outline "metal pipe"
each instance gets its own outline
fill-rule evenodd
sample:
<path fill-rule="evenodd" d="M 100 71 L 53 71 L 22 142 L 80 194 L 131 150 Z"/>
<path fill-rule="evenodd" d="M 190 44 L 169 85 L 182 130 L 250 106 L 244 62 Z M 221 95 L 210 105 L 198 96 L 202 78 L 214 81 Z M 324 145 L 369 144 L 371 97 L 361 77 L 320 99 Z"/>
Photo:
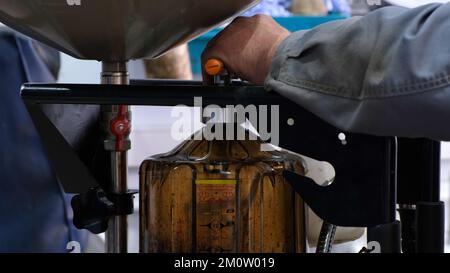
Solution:
<path fill-rule="evenodd" d="M 106 233 L 106 253 L 127 253 L 128 249 L 128 235 L 127 237 L 128 228 L 127 215 L 122 215 L 118 216 L 111 217 L 108 224 L 108 229 Z M 112 185 L 112 192 L 119 194 L 125 193 L 128 191 L 127 182 L 127 152 L 120 152 L 112 151 L 111 154 Z"/>
<path fill-rule="evenodd" d="M 111 124 L 112 121 L 120 115 L 123 110 L 131 123 L 130 110 L 128 106 L 122 106 L 114 105 L 112 106 L 106 105 L 102 107 L 102 116 L 103 126 L 106 134 L 105 141 L 105 149 L 111 152 L 110 156 L 111 172 L 111 183 L 108 190 L 113 193 L 118 194 L 122 194 L 127 193 L 128 189 L 127 182 L 127 151 L 130 146 L 128 138 L 120 140 L 114 133 Z M 106 252 L 111 253 L 126 253 L 128 249 L 128 242 L 127 238 L 128 226 L 126 214 L 119 216 L 111 217 L 106 234 Z M 129 75 L 127 69 L 127 64 L 124 62 L 119 62 L 115 63 L 102 63 L 101 83 L 112 85 L 129 85 Z M 127 142 L 127 145 L 118 145 L 118 141 Z"/>
<path fill-rule="evenodd" d="M 102 84 L 119 85 L 129 85 L 130 82 L 127 64 L 126 62 L 103 62 L 102 65 L 101 82 Z"/>
<path fill-rule="evenodd" d="M 417 204 L 416 221 L 416 235 L 417 253 L 444 253 L 445 247 L 445 206 L 444 202 L 420 202 Z"/>
<path fill-rule="evenodd" d="M 398 204 L 398 210 L 401 222 L 401 227 L 402 253 L 416 253 L 416 225 L 415 227 L 416 221 L 416 205 L 406 204 Z"/>

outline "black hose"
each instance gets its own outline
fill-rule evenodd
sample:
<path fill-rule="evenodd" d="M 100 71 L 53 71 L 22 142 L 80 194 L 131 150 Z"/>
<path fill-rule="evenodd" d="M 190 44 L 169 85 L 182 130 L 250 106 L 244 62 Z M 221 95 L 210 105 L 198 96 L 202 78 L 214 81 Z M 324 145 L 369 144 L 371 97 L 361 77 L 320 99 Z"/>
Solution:
<path fill-rule="evenodd" d="M 331 253 L 332 243 L 334 239 L 337 227 L 335 225 L 328 223 L 324 221 L 322 225 L 322 227 L 320 233 L 316 250 L 316 253 Z"/>

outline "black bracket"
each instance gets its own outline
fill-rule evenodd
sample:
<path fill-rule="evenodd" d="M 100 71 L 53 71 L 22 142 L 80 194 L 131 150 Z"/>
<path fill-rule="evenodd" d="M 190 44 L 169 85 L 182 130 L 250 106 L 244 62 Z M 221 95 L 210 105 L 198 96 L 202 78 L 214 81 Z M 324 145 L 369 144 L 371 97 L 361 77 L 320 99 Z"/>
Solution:
<path fill-rule="evenodd" d="M 173 106 L 179 105 L 194 106 L 194 97 L 202 97 L 204 105 L 214 104 L 219 106 L 236 105 L 278 105 L 280 110 L 280 147 L 313 158 L 329 162 L 335 168 L 336 176 L 332 185 L 327 187 L 321 187 L 309 178 L 286 172 L 286 177 L 295 189 L 318 216 L 330 223 L 341 226 L 367 227 L 390 223 L 395 220 L 396 137 L 378 137 L 344 132 L 332 126 L 285 98 L 273 92 L 269 93 L 261 87 L 235 83 L 231 86 L 203 86 L 201 82 L 185 81 L 135 81 L 129 86 L 50 84 L 26 84 L 22 90 L 22 96 L 41 136 L 49 157 L 53 163 L 56 173 L 67 192 L 84 193 L 100 185 L 95 169 L 89 169 L 73 150 L 70 145 L 40 110 L 38 106 L 42 104 L 95 105 L 112 105 L 121 104 L 128 105 Z M 339 138 L 339 134 L 344 134 L 346 139 L 345 146 Z M 294 125 L 288 125 L 287 119 L 294 119 Z"/>
<path fill-rule="evenodd" d="M 95 234 L 99 234 L 105 232 L 108 227 L 108 222 L 111 217 L 123 215 L 129 215 L 134 213 L 134 206 L 133 202 L 134 196 L 138 191 L 130 191 L 125 194 L 116 194 L 106 193 L 100 188 L 92 188 L 88 192 L 80 194 L 74 196 L 71 203 L 74 211 L 74 219 L 73 221 L 76 228 L 81 229 L 86 229 Z"/>

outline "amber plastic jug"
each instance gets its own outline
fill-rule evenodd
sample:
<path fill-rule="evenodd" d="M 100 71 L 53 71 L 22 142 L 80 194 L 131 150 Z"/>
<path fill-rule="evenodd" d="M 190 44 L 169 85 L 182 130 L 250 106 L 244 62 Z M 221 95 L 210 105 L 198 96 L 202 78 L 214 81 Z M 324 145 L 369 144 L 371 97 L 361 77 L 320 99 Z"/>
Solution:
<path fill-rule="evenodd" d="M 291 170 L 300 174 L 304 174 L 304 166 L 299 158 L 283 151 L 264 151 L 260 148 L 263 143 L 258 137 L 250 138 L 252 133 L 246 130 L 246 140 L 195 140 L 200 131 L 169 153 L 152 157 L 143 162 L 140 171 L 140 237 L 140 251 L 146 253 L 264 253 L 305 252 L 306 243 L 304 203 L 282 176 L 283 170 Z"/>

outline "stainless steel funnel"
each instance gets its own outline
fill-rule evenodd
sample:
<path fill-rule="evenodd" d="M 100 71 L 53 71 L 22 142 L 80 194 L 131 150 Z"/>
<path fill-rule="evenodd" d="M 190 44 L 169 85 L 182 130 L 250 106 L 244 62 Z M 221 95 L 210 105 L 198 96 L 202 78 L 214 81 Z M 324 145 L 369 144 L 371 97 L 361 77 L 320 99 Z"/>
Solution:
<path fill-rule="evenodd" d="M 12 28 L 74 57 L 82 59 L 90 59 L 108 62 L 119 62 L 146 57 L 157 57 L 174 47 L 200 35 L 215 26 L 236 15 L 259 0 L 108 0 L 0 0 L 0 21 Z"/>

